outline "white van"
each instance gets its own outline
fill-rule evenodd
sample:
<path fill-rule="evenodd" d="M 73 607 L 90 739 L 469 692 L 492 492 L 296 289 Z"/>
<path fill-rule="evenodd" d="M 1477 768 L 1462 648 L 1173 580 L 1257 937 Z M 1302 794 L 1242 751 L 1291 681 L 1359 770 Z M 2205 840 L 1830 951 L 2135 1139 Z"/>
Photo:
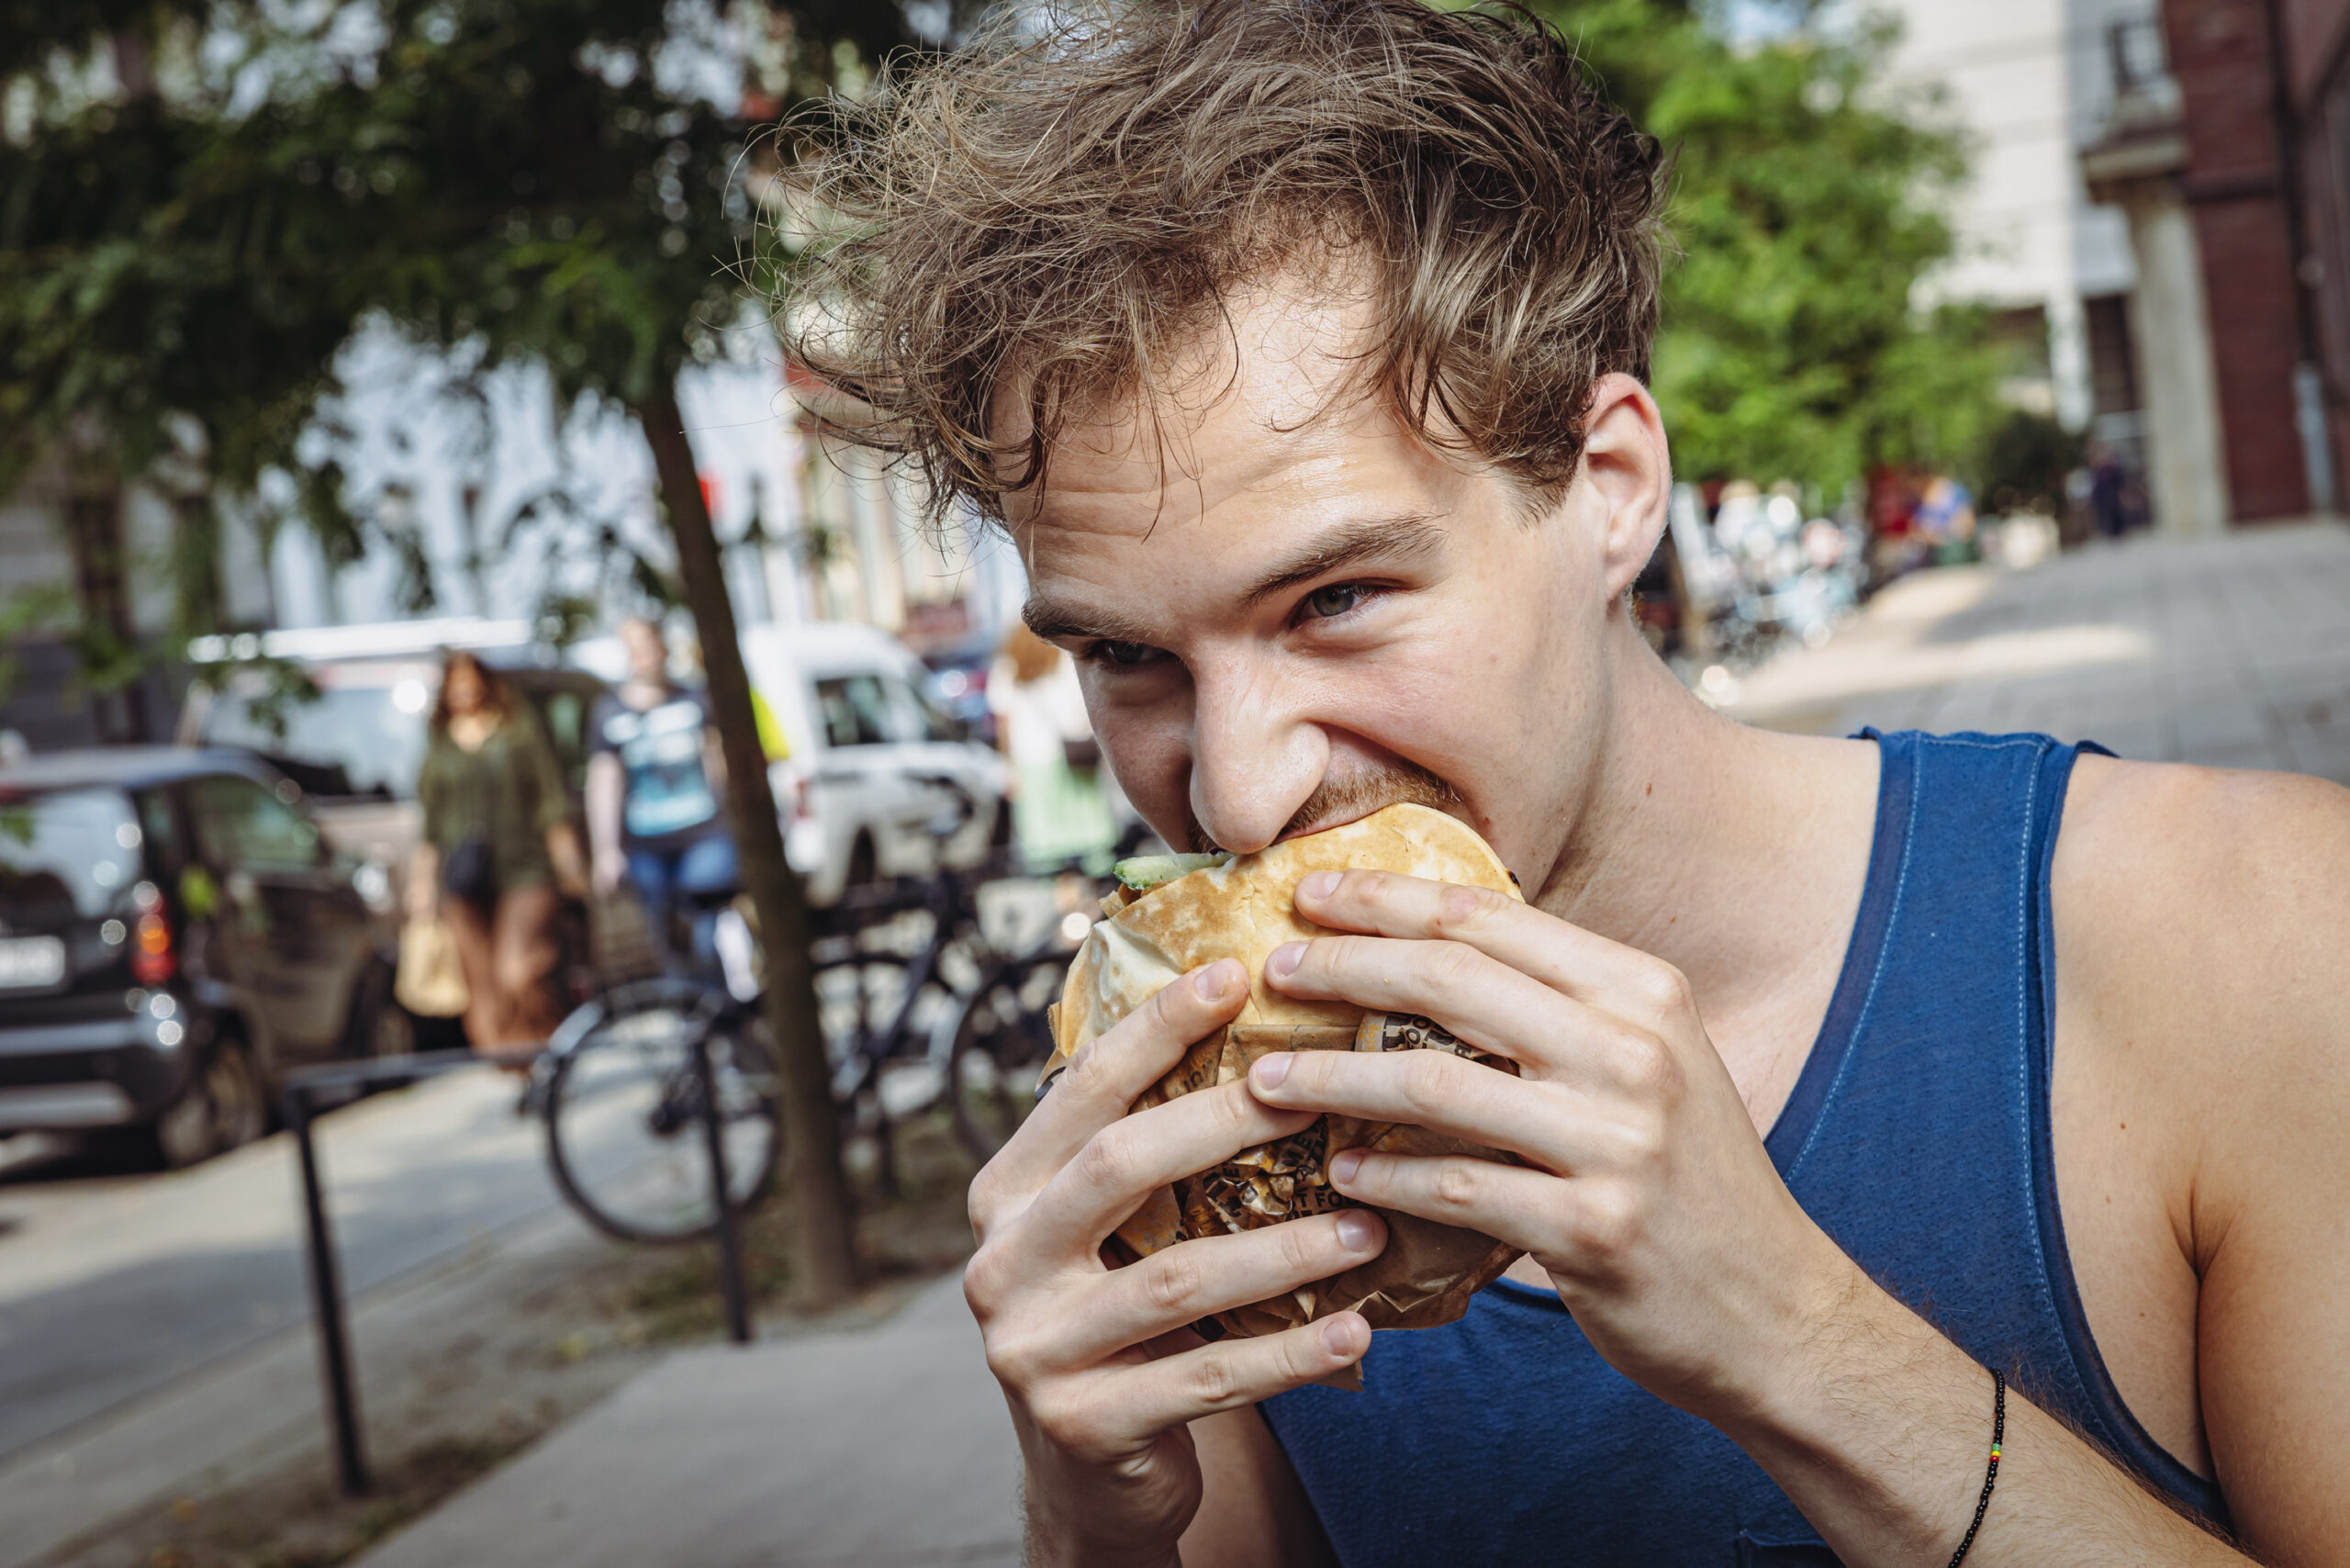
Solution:
<path fill-rule="evenodd" d="M 943 855 L 948 864 L 969 866 L 1010 836 L 1007 768 L 998 752 L 969 738 L 927 698 L 922 661 L 896 639 L 873 627 L 850 623 L 754 626 L 742 638 L 750 681 L 785 730 L 791 754 L 772 771 L 778 801 L 786 814 L 788 857 L 807 879 L 811 902 L 829 903 L 850 883 L 932 870 Z M 968 794 L 974 810 L 952 837 L 942 841 L 938 830 L 960 812 L 956 788 Z"/>

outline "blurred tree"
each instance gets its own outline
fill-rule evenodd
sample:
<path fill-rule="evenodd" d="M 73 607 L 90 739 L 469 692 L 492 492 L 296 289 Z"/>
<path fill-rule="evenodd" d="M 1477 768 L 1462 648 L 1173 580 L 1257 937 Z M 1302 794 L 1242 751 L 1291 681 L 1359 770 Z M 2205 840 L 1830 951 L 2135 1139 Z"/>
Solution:
<path fill-rule="evenodd" d="M 788 10 L 743 0 L 724 11 L 679 0 L 378 0 L 383 39 L 373 80 L 352 79 L 308 100 L 296 170 L 378 194 L 370 299 L 421 342 L 479 348 L 486 366 L 520 361 L 545 366 L 562 404 L 593 394 L 628 409 L 651 445 L 661 506 L 676 543 L 679 588 L 698 626 L 745 884 L 756 906 L 767 964 L 767 1021 L 777 1047 L 785 1108 L 787 1201 L 793 1206 L 794 1288 L 810 1300 L 837 1300 L 855 1285 L 850 1219 L 809 956 L 811 927 L 800 881 L 789 869 L 717 543 L 675 389 L 683 367 L 722 355 L 724 333 L 745 325 L 748 296 L 763 280 L 744 275 L 773 152 L 755 144 L 754 130 L 806 95 L 861 88 L 867 62 L 911 41 L 901 11 L 878 0 L 805 0 Z"/>
<path fill-rule="evenodd" d="M 227 118 L 226 56 L 207 69 L 201 57 L 206 18 L 233 26 L 235 10 L 178 0 L 12 1 L 0 28 L 0 494 L 39 467 L 62 491 L 77 612 L 57 617 L 93 690 L 121 693 L 131 705 L 122 738 L 148 738 L 153 718 L 138 711 L 139 678 L 152 660 L 130 623 L 131 579 L 157 565 L 133 560 L 123 534 L 121 492 L 130 482 L 149 482 L 174 507 L 178 536 L 169 559 L 178 633 L 210 631 L 219 619 L 218 507 L 256 502 L 261 474 L 274 466 L 300 476 L 290 493 L 333 560 L 354 554 L 357 536 L 333 463 L 297 464 L 294 449 L 332 379 L 330 363 L 352 322 L 351 292 L 336 273 L 339 212 L 285 184 L 269 153 L 277 118 L 269 105 L 238 121 Z"/>
<path fill-rule="evenodd" d="M 2085 465 L 2087 442 L 2082 434 L 2065 430 L 2053 417 L 2023 409 L 2011 409 L 1989 432 L 1981 460 L 1982 495 L 1993 512 L 2031 511 L 2061 518 L 2070 503 L 2066 489 L 2067 477 Z"/>
<path fill-rule="evenodd" d="M 788 869 L 715 539 L 674 388 L 684 366 L 714 358 L 766 287 L 744 271 L 774 148 L 758 146 L 757 129 L 809 94 L 861 90 L 869 60 L 911 41 L 903 13 L 888 0 L 390 0 L 298 8 L 240 0 L 5 0 L 0 48 L 0 487 L 60 455 L 97 491 L 162 476 L 205 499 L 255 496 L 267 471 L 289 475 L 332 563 L 364 547 L 331 457 L 318 457 L 314 414 L 340 349 L 363 319 L 385 319 L 420 345 L 466 352 L 476 366 L 543 365 L 560 406 L 607 398 L 635 416 L 653 452 L 660 505 L 675 538 L 681 592 L 699 626 L 746 885 L 757 905 L 767 960 L 767 1019 L 781 1062 L 797 1289 L 813 1299 L 834 1299 L 853 1285 L 853 1253 L 800 885 Z M 84 588 L 85 618 L 121 622 L 109 601 Z M 191 579 L 218 556 L 195 541 Z"/>
<path fill-rule="evenodd" d="M 1673 161 L 1668 224 L 1677 252 L 1668 258 L 1652 380 L 1685 478 L 1796 479 L 1831 495 L 1881 465 L 1972 469 L 2000 409 L 1995 393 L 1998 366 L 1979 312 L 1967 308 L 1920 308 L 1919 283 L 1954 249 L 1939 204 L 1965 172 L 1961 138 L 1937 124 L 1938 99 L 1896 97 L 1881 73 L 1892 36 L 1881 24 L 1822 26 L 1802 1 L 1745 7 L 1748 37 L 1731 37 L 1726 16 L 1683 0 L 1547 0 L 1536 8 L 1578 41 L 1585 62 L 1617 104 L 1664 143 Z"/>

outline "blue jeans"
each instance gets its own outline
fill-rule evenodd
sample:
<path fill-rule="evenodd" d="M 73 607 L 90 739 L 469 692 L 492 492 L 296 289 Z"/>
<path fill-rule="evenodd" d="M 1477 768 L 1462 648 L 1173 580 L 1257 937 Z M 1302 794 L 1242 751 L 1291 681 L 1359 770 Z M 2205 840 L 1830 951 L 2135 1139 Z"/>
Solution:
<path fill-rule="evenodd" d="M 646 913 L 655 947 L 666 969 L 675 971 L 680 967 L 671 946 L 671 913 L 681 899 L 688 902 L 691 925 L 691 965 L 694 972 L 716 973 L 720 967 L 713 939 L 718 912 L 738 889 L 739 868 L 735 848 L 728 835 L 715 834 L 671 851 L 627 850 L 628 871 Z"/>

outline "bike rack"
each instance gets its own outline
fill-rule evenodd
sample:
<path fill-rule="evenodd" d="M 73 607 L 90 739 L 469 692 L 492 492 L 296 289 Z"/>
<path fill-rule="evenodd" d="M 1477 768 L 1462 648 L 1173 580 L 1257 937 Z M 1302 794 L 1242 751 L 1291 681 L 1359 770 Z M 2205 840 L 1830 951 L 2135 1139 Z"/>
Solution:
<path fill-rule="evenodd" d="M 454 1049 L 326 1064 L 287 1073 L 280 1090 L 285 1120 L 296 1140 L 307 1220 L 308 1274 L 319 1341 L 321 1377 L 340 1489 L 345 1496 L 364 1496 L 371 1488 L 351 1356 L 347 1309 L 327 1209 L 313 1127 L 325 1092 L 404 1086 L 476 1064 L 527 1067 L 542 1053 L 535 1049 L 490 1053 Z M 703 1127 L 713 1182 L 712 1199 L 722 1288 L 731 1341 L 742 1346 L 751 1339 L 734 1208 L 728 1187 L 718 1092 L 706 1040 L 696 1037 L 693 1066 L 701 1089 Z"/>

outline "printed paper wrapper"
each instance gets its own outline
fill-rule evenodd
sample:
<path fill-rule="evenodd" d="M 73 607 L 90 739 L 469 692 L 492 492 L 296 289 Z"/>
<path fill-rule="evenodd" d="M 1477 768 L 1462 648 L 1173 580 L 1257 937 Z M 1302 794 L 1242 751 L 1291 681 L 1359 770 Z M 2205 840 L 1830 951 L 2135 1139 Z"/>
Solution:
<path fill-rule="evenodd" d="M 1326 1161 L 1351 1147 L 1423 1156 L 1459 1154 L 1505 1160 L 1498 1151 L 1414 1126 L 1368 1123 L 1351 1117 L 1326 1116 L 1287 1138 L 1254 1148 L 1165 1190 L 1117 1230 L 1118 1238 L 1138 1257 L 1183 1238 L 1246 1230 L 1355 1205 L 1327 1185 Z M 1381 1254 L 1363 1265 L 1283 1296 L 1215 1315 L 1217 1327 L 1237 1335 L 1271 1333 L 1347 1310 L 1360 1312 L 1373 1328 L 1433 1327 L 1459 1319 L 1472 1296 L 1507 1269 L 1518 1252 L 1488 1236 L 1392 1211 L 1381 1211 L 1390 1236 Z M 1372 1013 L 1354 1030 L 1321 1025 L 1237 1025 L 1202 1044 L 1136 1110 L 1193 1089 L 1243 1079 L 1257 1058 L 1271 1050 L 1441 1048 L 1515 1074 L 1515 1064 L 1471 1048 L 1427 1018 Z"/>

